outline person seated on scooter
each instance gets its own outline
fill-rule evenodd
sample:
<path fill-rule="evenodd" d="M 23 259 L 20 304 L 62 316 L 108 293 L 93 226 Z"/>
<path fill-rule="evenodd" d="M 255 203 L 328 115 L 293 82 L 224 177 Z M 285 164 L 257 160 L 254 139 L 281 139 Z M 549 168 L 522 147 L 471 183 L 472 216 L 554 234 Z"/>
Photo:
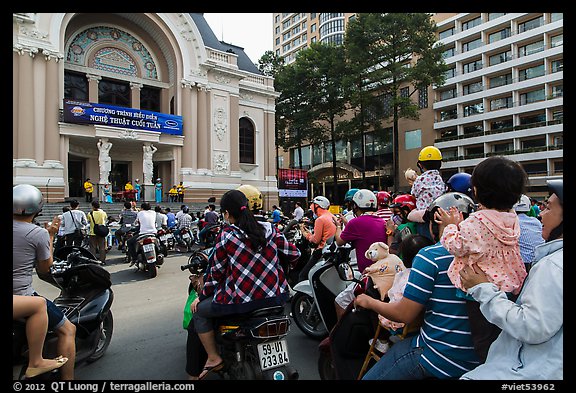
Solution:
<path fill-rule="evenodd" d="M 218 223 L 219 218 L 218 213 L 215 212 L 215 208 L 216 208 L 214 204 L 210 204 L 209 209 L 207 213 L 205 213 L 205 225 L 199 233 L 198 236 L 201 249 L 206 248 L 206 237 L 208 232 L 212 227 Z"/>
<path fill-rule="evenodd" d="M 156 226 L 156 212 L 152 210 L 149 202 L 143 202 L 141 205 L 141 210 L 137 214 L 134 225 L 138 227 L 133 236 L 127 241 L 128 251 L 131 258 L 130 266 L 132 266 L 136 263 L 137 257 L 137 243 L 139 235 L 150 234 L 154 235 L 157 233 Z"/>
<path fill-rule="evenodd" d="M 28 364 L 25 373 L 25 378 L 31 378 L 44 373 L 52 371 L 64 365 L 69 360 L 61 355 L 54 359 L 47 359 L 43 358 L 43 352 L 46 335 L 48 331 L 48 319 L 46 299 L 39 296 L 31 296 L 13 295 L 13 320 L 25 319 L 26 329 L 26 335 L 28 347 Z"/>
<path fill-rule="evenodd" d="M 133 210 L 132 205 L 130 201 L 124 201 L 124 208 L 120 214 L 120 218 L 119 221 L 120 227 L 116 230 L 115 234 L 118 244 L 118 250 L 122 250 L 125 248 L 124 239 L 124 235 L 132 228 L 137 216 L 137 211 Z"/>
<path fill-rule="evenodd" d="M 162 208 L 160 205 L 156 205 L 154 209 L 156 213 L 156 229 L 158 230 L 162 229 L 166 229 L 168 224 L 168 219 L 167 215 L 163 212 Z"/>
<path fill-rule="evenodd" d="M 325 245 L 327 240 L 335 235 L 336 231 L 335 216 L 328 210 L 330 206 L 330 202 L 325 196 L 316 196 L 310 204 L 310 208 L 313 212 L 315 217 L 313 233 L 302 223 L 300 227 L 303 236 L 311 243 L 316 245 L 315 249 L 311 254 L 309 260 L 300 272 L 298 280 L 303 281 L 308 279 L 308 273 L 321 256 L 322 249 Z"/>
<path fill-rule="evenodd" d="M 376 215 L 377 205 L 376 195 L 371 191 L 367 189 L 361 189 L 353 194 L 351 206 L 354 218 L 349 221 L 344 217 L 341 216 L 334 220 L 336 226 L 336 230 L 334 238 L 337 245 L 341 246 L 350 243 L 356 254 L 357 266 L 359 272 L 364 273 L 365 268 L 369 266 L 374 262 L 366 257 L 365 253 L 373 243 L 381 242 L 386 243 L 387 239 L 384 220 Z M 336 312 L 338 319 L 342 316 L 346 308 L 354 299 L 354 289 L 357 283 L 351 283 L 336 297 L 335 302 Z"/>
<path fill-rule="evenodd" d="M 37 226 L 33 222 L 42 209 L 43 203 L 43 197 L 41 191 L 32 185 L 21 184 L 13 187 L 13 295 L 40 296 L 32 287 L 33 279 L 33 269 L 37 272 L 38 276 L 50 276 L 50 267 L 53 263 L 53 249 L 54 237 L 58 231 L 60 223 L 59 217 L 55 216 L 49 226 L 48 222 L 44 228 Z M 76 333 L 76 326 L 68 320 L 62 311 L 51 301 L 46 299 L 49 322 L 49 330 L 54 331 L 58 337 L 57 352 L 70 360 L 61 367 L 61 379 L 66 380 L 73 380 L 76 351 L 75 337 Z"/>
<path fill-rule="evenodd" d="M 218 236 L 214 249 L 210 255 L 207 268 L 203 278 L 203 288 L 198 298 L 192 304 L 194 327 L 208 355 L 203 371 L 199 376 L 200 380 L 210 372 L 220 370 L 223 366 L 223 361 L 216 347 L 213 322 L 214 317 L 247 313 L 257 309 L 285 304 L 289 297 L 289 291 L 284 272 L 280 265 L 279 253 L 294 263 L 300 255 L 299 250 L 268 222 L 257 222 L 248 207 L 248 200 L 242 191 L 230 190 L 223 194 L 219 204 L 225 220 L 229 225 L 225 226 Z"/>
<path fill-rule="evenodd" d="M 176 240 L 178 244 L 185 245 L 185 243 L 182 238 L 181 233 L 183 229 L 188 229 L 189 231 L 193 220 L 192 216 L 189 213 L 189 207 L 183 204 L 182 210 L 178 213 L 181 213 L 177 221 L 176 228 L 173 233 Z"/>
<path fill-rule="evenodd" d="M 272 224 L 276 224 L 280 222 L 281 220 L 281 216 L 282 214 L 280 210 L 276 205 L 272 205 L 272 208 L 271 217 L 268 221 L 274 223 Z"/>
<path fill-rule="evenodd" d="M 480 359 L 474 351 L 467 308 L 464 300 L 456 295 L 456 288 L 447 275 L 447 270 L 454 257 L 443 247 L 440 241 L 444 228 L 435 214 L 440 206 L 446 211 L 453 205 L 467 217 L 475 202 L 470 198 L 448 193 L 435 199 L 428 208 L 424 219 L 429 223 L 429 229 L 436 243 L 421 249 L 412 261 L 412 268 L 402 298 L 396 302 L 384 302 L 363 294 L 357 295 L 354 306 L 372 310 L 390 320 L 411 324 L 418 320 L 424 312 L 423 322 L 417 334 L 396 343 L 363 376 L 363 380 L 416 380 L 432 378 L 445 379 L 458 378 L 480 364 Z"/>

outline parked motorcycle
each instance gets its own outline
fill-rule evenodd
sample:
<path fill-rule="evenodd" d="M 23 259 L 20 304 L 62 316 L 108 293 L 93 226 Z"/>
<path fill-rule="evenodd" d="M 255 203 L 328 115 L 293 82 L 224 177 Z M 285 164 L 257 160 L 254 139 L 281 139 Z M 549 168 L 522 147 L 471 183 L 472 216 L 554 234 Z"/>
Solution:
<path fill-rule="evenodd" d="M 297 380 L 299 375 L 295 368 L 290 365 L 290 354 L 286 337 L 289 331 L 290 319 L 285 313 L 283 306 L 259 309 L 249 313 L 222 317 L 215 320 L 215 337 L 217 346 L 225 365 L 223 369 L 217 372 L 223 379 L 230 380 Z M 204 274 L 208 264 L 208 260 L 211 249 L 195 251 L 189 258 L 188 264 L 181 266 L 181 271 L 188 270 L 192 276 L 191 283 Z M 190 283 L 188 291 L 192 288 Z"/>
<path fill-rule="evenodd" d="M 188 252 L 192 251 L 192 247 L 195 242 L 190 228 L 186 227 L 180 230 L 179 235 L 180 239 L 176 240 L 176 247 L 178 247 L 181 251 L 183 247 L 184 249 L 185 247 L 185 252 Z"/>
<path fill-rule="evenodd" d="M 85 248 L 73 246 L 66 246 L 54 252 L 54 261 L 49 275 L 40 275 L 39 278 L 59 288 L 61 293 L 53 302 L 63 311 L 66 316 L 76 327 L 76 364 L 84 362 L 91 363 L 100 359 L 105 353 L 111 342 L 113 330 L 113 318 L 111 308 L 114 299 L 109 272 L 101 266 L 101 262 Z M 25 321 L 18 320 L 13 322 L 13 350 L 12 354 L 13 374 L 13 379 L 23 379 L 28 363 L 28 347 L 25 328 Z M 45 358 L 54 358 L 59 355 L 57 351 L 57 334 L 50 330 L 46 336 L 43 354 Z M 59 369 L 52 372 L 40 375 L 34 379 L 55 378 L 59 379 Z"/>
<path fill-rule="evenodd" d="M 348 283 L 340 278 L 337 271 L 337 266 L 344 261 L 349 261 L 351 246 L 347 244 L 342 246 L 338 246 L 331 237 L 321 251 L 321 255 L 318 261 L 310 270 L 308 274 L 308 280 L 301 281 L 292 288 L 296 293 L 291 301 L 291 310 L 294 320 L 303 333 L 312 338 L 319 340 L 326 338 L 337 320 L 334 302 L 337 295 L 347 287 Z M 360 272 L 354 271 L 355 277 L 360 278 Z"/>
<path fill-rule="evenodd" d="M 313 225 L 311 221 L 307 219 L 303 219 L 301 220 L 291 220 L 284 228 L 282 232 L 288 241 L 294 244 L 299 250 L 301 254 L 297 261 L 291 264 L 286 263 L 282 265 L 285 271 L 287 281 L 292 289 L 299 281 L 299 276 L 300 272 L 307 263 L 311 254 L 311 243 L 304 237 L 300 227 L 301 223 L 312 229 Z"/>
<path fill-rule="evenodd" d="M 143 234 L 138 236 L 136 247 L 136 260 L 132 262 L 132 258 L 129 252 L 126 253 L 126 258 L 128 262 L 132 263 L 136 266 L 138 271 L 142 271 L 148 274 L 149 278 L 155 278 L 158 272 L 158 268 L 164 263 L 164 256 L 166 255 L 161 252 L 161 243 L 155 234 Z"/>
<path fill-rule="evenodd" d="M 157 239 L 158 237 L 159 245 L 159 250 L 166 258 L 169 254 L 170 246 L 169 238 L 172 237 L 171 233 L 168 229 L 164 228 L 159 228 L 156 234 Z"/>

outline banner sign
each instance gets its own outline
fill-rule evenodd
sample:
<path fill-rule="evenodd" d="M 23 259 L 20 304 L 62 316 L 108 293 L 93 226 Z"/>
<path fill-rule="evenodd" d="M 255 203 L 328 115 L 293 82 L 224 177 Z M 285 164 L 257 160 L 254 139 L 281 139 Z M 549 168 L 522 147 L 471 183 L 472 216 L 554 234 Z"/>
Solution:
<path fill-rule="evenodd" d="M 299 197 L 308 198 L 308 190 L 307 171 L 298 169 L 278 169 L 278 188 L 280 197 Z"/>
<path fill-rule="evenodd" d="M 70 123 L 91 124 L 105 125 L 109 126 L 160 132 L 175 135 L 182 135 L 183 125 L 182 116 L 173 115 L 145 110 L 79 101 L 68 99 L 64 99 L 64 122 Z"/>

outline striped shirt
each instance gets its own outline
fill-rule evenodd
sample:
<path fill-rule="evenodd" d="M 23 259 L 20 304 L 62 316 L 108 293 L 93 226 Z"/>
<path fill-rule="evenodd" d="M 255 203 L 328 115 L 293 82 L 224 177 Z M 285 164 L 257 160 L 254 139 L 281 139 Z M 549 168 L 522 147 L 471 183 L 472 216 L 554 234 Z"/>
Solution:
<path fill-rule="evenodd" d="M 375 212 L 375 215 L 383 219 L 385 223 L 391 218 L 393 214 L 390 208 L 381 208 Z"/>
<path fill-rule="evenodd" d="M 534 260 L 535 248 L 545 242 L 542 236 L 542 224 L 537 218 L 529 216 L 523 213 L 518 214 L 520 230 L 519 241 L 520 253 L 524 263 L 529 264 Z"/>
<path fill-rule="evenodd" d="M 420 360 L 421 365 L 438 378 L 442 379 L 459 377 L 466 372 L 476 367 L 479 363 L 473 347 L 465 300 L 456 296 L 456 288 L 451 282 L 447 274 L 448 267 L 454 258 L 439 242 L 433 245 L 421 249 L 414 259 L 409 278 L 403 296 L 425 306 L 425 312 L 424 321 L 418 335 L 412 337 L 412 347 L 424 347 Z"/>

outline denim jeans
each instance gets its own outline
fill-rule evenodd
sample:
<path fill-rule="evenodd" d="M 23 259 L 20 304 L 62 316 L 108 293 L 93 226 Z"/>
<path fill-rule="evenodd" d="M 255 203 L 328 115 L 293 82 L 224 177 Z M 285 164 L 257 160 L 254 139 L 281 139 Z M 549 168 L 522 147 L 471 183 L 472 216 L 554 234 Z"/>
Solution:
<path fill-rule="evenodd" d="M 420 357 L 424 349 L 420 347 L 411 348 L 412 337 L 409 337 L 396 343 L 383 355 L 379 361 L 370 368 L 362 378 L 364 380 L 420 380 L 430 378 L 434 376 L 424 368 L 420 363 Z"/>

